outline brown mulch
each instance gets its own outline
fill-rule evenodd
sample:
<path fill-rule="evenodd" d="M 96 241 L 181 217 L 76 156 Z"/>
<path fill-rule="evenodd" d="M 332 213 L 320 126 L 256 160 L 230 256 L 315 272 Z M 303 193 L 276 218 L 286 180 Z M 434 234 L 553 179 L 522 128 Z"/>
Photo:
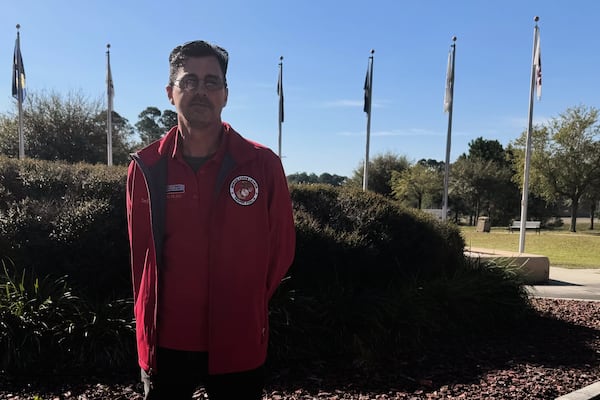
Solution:
<path fill-rule="evenodd" d="M 423 354 L 412 356 L 384 371 L 358 372 L 341 368 L 334 372 L 316 373 L 314 368 L 305 368 L 301 374 L 281 370 L 279 375 L 272 375 L 266 390 L 268 400 L 315 399 L 405 399 L 409 400 L 430 399 L 524 399 L 552 399 L 600 380 L 600 302 L 551 299 L 531 299 L 539 315 L 508 335 L 498 334 L 475 341 L 446 343 Z M 141 400 L 142 387 L 133 375 L 125 379 L 88 377 L 83 383 L 80 378 L 29 379 L 0 377 L 0 399 L 22 400 L 33 399 L 35 394 L 44 400 L 128 399 Z M 199 390 L 194 398 L 204 399 L 203 391 Z"/>

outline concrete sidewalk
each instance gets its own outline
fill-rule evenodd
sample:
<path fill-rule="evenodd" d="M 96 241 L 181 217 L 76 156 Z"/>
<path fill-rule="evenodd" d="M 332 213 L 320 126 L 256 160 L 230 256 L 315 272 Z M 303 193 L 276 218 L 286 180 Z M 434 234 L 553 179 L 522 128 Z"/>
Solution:
<path fill-rule="evenodd" d="M 550 266 L 549 279 L 546 283 L 535 284 L 526 286 L 531 296 L 538 297 L 586 300 L 593 300 L 600 301 L 600 269 L 570 269 Z"/>
<path fill-rule="evenodd" d="M 540 297 L 600 301 L 600 269 L 578 269 L 564 268 L 551 266 L 548 257 L 536 254 L 520 253 L 500 250 L 480 248 L 466 248 L 465 255 L 473 259 L 509 259 L 514 265 L 520 266 L 529 294 L 534 297 Z"/>

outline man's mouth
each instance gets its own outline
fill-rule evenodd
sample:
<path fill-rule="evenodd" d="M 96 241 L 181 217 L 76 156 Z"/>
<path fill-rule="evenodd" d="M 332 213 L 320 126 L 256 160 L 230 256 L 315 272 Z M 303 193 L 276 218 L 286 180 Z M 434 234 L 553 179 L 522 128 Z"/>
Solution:
<path fill-rule="evenodd" d="M 209 104 L 204 102 L 192 102 L 190 105 L 193 107 L 198 107 L 211 108 L 213 107 Z"/>

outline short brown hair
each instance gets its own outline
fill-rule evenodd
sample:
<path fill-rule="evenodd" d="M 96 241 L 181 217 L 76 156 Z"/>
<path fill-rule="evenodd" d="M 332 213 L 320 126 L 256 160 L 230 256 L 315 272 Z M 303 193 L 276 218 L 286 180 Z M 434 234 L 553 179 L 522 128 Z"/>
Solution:
<path fill-rule="evenodd" d="M 182 67 L 186 59 L 190 57 L 197 57 L 214 56 L 218 61 L 222 71 L 223 79 L 226 85 L 226 75 L 228 63 L 228 53 L 225 49 L 221 47 L 202 40 L 198 40 L 185 43 L 174 48 L 171 52 L 169 58 L 170 69 L 169 76 L 169 85 L 173 86 L 179 68 Z"/>

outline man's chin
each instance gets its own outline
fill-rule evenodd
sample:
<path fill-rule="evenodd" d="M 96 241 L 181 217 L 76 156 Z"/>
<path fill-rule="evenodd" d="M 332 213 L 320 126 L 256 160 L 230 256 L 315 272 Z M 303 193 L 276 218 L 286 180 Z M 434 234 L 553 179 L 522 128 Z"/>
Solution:
<path fill-rule="evenodd" d="M 194 128 L 195 129 L 203 129 L 208 128 L 215 125 L 215 121 L 214 118 L 207 118 L 206 116 L 192 115 L 188 120 L 190 127 Z"/>

